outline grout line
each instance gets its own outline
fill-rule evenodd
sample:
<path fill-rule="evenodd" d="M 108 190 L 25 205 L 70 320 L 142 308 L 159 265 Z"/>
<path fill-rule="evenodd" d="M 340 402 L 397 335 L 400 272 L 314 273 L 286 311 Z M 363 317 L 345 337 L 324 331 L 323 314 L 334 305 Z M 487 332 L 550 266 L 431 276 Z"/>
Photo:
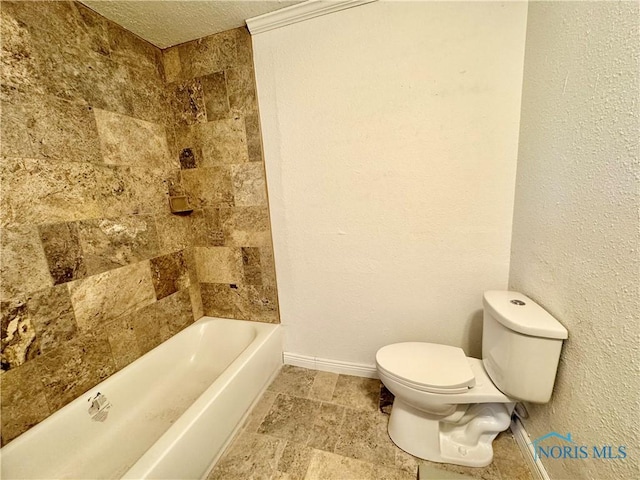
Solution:
<path fill-rule="evenodd" d="M 335 389 L 337 385 L 337 378 L 336 383 L 333 388 L 331 398 L 330 400 L 323 400 L 309 396 L 313 386 L 313 382 L 309 390 L 306 394 L 302 394 L 292 393 L 286 391 L 272 390 L 268 388 L 265 390 L 273 393 L 277 395 L 282 394 L 292 397 L 308 400 L 316 401 L 324 403 L 328 403 L 350 409 L 359 411 L 372 412 L 379 412 L 378 406 L 374 409 L 366 408 L 362 408 L 356 407 L 352 405 L 348 405 L 335 401 L 333 397 L 334 397 Z M 352 375 L 337 374 L 339 378 L 341 376 L 352 377 Z M 313 369 L 309 369 L 305 367 L 297 367 L 302 368 L 313 371 Z M 357 377 L 360 378 L 370 378 L 368 377 Z"/>
<path fill-rule="evenodd" d="M 282 395 L 309 401 L 317 402 L 319 405 L 318 409 L 315 413 L 315 417 L 313 424 L 315 425 L 319 417 L 323 404 L 338 406 L 342 408 L 343 412 L 337 425 L 331 428 L 339 438 L 343 430 L 350 411 L 354 412 L 358 411 L 368 413 L 373 413 L 373 411 L 340 404 L 333 401 L 333 394 L 335 391 L 335 384 L 332 394 L 332 400 L 328 401 L 316 399 L 309 396 L 314 382 L 306 394 L 291 394 L 285 391 L 264 390 L 263 395 L 268 391 L 275 396 Z M 396 446 L 394 449 L 393 465 L 379 464 L 374 461 L 347 455 L 340 453 L 336 453 L 336 449 L 337 443 L 333 445 L 333 449 L 329 450 L 318 448 L 308 447 L 307 443 L 308 439 L 303 443 L 306 447 L 311 448 L 311 452 L 324 452 L 344 458 L 366 463 L 374 466 L 381 465 L 402 472 L 414 473 L 407 470 L 401 467 L 398 462 L 399 450 Z M 251 432 L 251 434 L 285 441 L 285 448 L 289 445 L 295 446 L 290 438 L 277 437 L 263 433 Z M 494 468 L 492 477 L 496 480 L 505 480 L 509 479 L 509 472 L 503 472 L 498 468 Z M 517 428 L 512 425 L 513 436 L 519 447 L 521 447 L 519 441 Z M 277 465 L 281 460 L 284 449 L 283 449 L 279 458 L 277 459 L 275 472 L 278 472 Z M 418 459 L 415 469 L 415 473 L 417 473 L 417 469 L 420 464 Z M 541 476 L 539 480 L 547 480 L 550 478 Z M 268 412 L 263 415 L 263 420 L 268 414 Z M 269 411 L 274 407 L 271 404 Z M 262 399 L 262 395 L 258 401 L 259 403 Z M 474 474 L 466 473 L 464 475 L 472 475 Z M 375 413 L 380 413 L 376 409 Z M 309 466 L 306 467 L 308 472 Z M 293 384 L 297 384 L 294 380 Z M 445 469 L 444 471 L 449 471 Z"/>

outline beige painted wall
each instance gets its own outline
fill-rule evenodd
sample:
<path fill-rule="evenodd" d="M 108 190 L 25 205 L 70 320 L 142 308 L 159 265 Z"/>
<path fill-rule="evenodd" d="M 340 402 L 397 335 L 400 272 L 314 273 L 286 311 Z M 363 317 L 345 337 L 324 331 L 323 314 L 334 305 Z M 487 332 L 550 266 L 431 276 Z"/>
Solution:
<path fill-rule="evenodd" d="M 638 87 L 638 58 L 640 42 L 638 35 L 638 2 L 533 2 L 529 5 L 523 94 L 510 275 L 510 286 L 536 299 L 569 329 L 569 338 L 564 347 L 554 395 L 550 404 L 533 408 L 526 427 L 532 439 L 553 430 L 563 434 L 570 432 L 579 445 L 628 445 L 628 460 L 546 460 L 544 464 L 552 478 L 638 479 L 639 382 L 639 238 Z"/>
<path fill-rule="evenodd" d="M 294 354 L 373 365 L 376 350 L 384 344 L 413 339 L 463 346 L 471 354 L 479 355 L 482 290 L 506 288 L 507 284 L 527 4 L 486 2 L 376 2 L 253 36 L 256 74 L 262 124 L 282 322 L 286 329 L 286 351 Z"/>

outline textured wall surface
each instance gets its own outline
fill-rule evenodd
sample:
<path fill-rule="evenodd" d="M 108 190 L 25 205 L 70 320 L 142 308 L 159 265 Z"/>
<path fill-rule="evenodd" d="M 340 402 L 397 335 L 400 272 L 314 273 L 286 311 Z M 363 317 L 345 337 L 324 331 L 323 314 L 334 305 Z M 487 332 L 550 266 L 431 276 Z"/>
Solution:
<path fill-rule="evenodd" d="M 376 2 L 253 36 L 254 52 L 263 129 L 282 318 L 286 331 L 286 350 L 291 353 L 374 365 L 374 352 L 384 344 L 414 339 L 457 345 L 478 356 L 480 351 L 482 291 L 507 287 L 526 15 L 526 3 Z"/>
<path fill-rule="evenodd" d="M 1 258 L 2 440 L 4 444 L 177 332 L 204 314 L 197 274 L 203 275 L 207 314 L 272 322 L 278 319 L 259 130 L 255 113 L 250 42 L 245 30 L 234 30 L 164 53 L 79 4 L 68 2 L 1 2 L 2 23 L 1 130 Z M 168 206 L 168 196 L 187 192 L 197 210 L 190 216 L 172 215 Z M 207 112 L 198 108 L 205 99 L 213 117 L 221 122 L 207 122 Z M 197 122 L 203 129 L 189 128 Z"/>
<path fill-rule="evenodd" d="M 570 336 L 564 347 L 553 397 L 549 405 L 532 407 L 526 427 L 532 438 L 554 431 L 564 434 L 570 432 L 578 445 L 628 445 L 627 460 L 547 460 L 543 461 L 552 478 L 617 479 L 638 478 L 639 462 L 638 447 L 640 386 L 639 370 L 640 322 L 639 242 L 640 168 L 638 157 L 639 112 L 638 101 L 638 64 L 640 49 L 637 2 L 533 2 L 529 5 L 520 140 L 509 286 L 534 298 L 567 327 Z"/>

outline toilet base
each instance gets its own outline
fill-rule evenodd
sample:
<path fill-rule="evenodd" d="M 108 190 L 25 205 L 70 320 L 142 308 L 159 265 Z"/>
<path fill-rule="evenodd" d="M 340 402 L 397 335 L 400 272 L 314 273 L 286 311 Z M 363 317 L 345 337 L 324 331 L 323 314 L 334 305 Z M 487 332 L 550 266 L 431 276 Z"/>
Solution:
<path fill-rule="evenodd" d="M 497 434 L 509 428 L 511 415 L 515 404 L 488 403 L 471 405 L 464 415 L 452 415 L 444 418 L 427 414 L 407 404 L 396 396 L 389 421 L 388 431 L 392 440 L 398 447 L 414 456 L 434 462 L 476 467 L 482 467 L 490 464 L 493 458 L 492 443 Z"/>

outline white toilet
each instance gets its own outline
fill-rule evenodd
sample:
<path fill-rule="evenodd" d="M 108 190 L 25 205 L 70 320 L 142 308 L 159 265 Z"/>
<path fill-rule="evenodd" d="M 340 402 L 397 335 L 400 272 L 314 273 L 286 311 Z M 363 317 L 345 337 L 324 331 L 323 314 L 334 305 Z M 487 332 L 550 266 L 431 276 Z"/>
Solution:
<path fill-rule="evenodd" d="M 397 343 L 383 347 L 376 353 L 376 363 L 380 380 L 395 396 L 388 428 L 390 437 L 398 447 L 417 457 L 436 462 L 478 467 L 489 465 L 493 457 L 492 442 L 498 433 L 507 429 L 516 401 L 546 403 L 550 399 L 555 379 L 562 343 L 568 336 L 567 330 L 545 310 L 523 294 L 509 291 L 486 291 L 484 297 L 482 360 L 466 356 L 462 349 L 445 345 L 417 342 Z"/>

